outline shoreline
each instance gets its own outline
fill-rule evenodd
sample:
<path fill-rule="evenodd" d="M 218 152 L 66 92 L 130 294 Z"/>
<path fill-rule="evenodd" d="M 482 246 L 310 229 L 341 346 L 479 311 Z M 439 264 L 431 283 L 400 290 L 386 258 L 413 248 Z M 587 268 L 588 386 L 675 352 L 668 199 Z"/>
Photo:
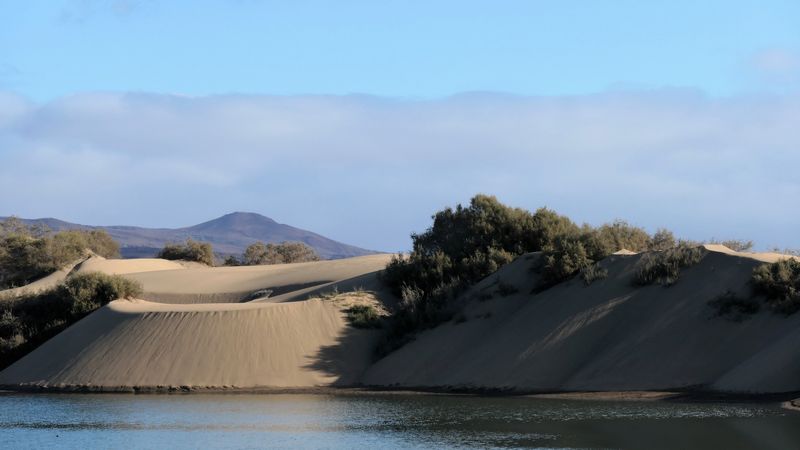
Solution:
<path fill-rule="evenodd" d="M 251 387 L 247 388 L 234 386 L 16 386 L 2 385 L 0 389 L 0 395 L 24 393 L 60 394 L 153 394 L 157 395 L 194 394 L 244 394 L 283 395 L 288 394 L 349 395 L 440 395 L 492 397 L 527 398 L 549 400 L 592 401 L 728 403 L 780 403 L 782 407 L 788 410 L 800 412 L 800 392 L 772 393 L 735 393 L 695 390 L 648 390 L 618 391 L 563 391 L 535 392 L 506 389 L 486 389 L 372 386 Z"/>

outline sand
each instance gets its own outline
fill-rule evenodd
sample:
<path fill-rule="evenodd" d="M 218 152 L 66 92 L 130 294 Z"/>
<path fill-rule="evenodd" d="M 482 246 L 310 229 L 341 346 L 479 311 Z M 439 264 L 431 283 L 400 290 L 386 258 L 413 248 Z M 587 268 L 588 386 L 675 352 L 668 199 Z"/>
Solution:
<path fill-rule="evenodd" d="M 636 287 L 630 283 L 638 256 L 612 256 L 601 262 L 609 271 L 608 278 L 586 286 L 578 278 L 533 296 L 529 294 L 537 281 L 529 270 L 536 256 L 519 259 L 501 270 L 495 278 L 517 287 L 519 293 L 506 297 L 495 295 L 492 300 L 474 300 L 465 308 L 464 322 L 453 321 L 420 334 L 416 340 L 371 366 L 362 380 L 365 385 L 430 388 L 496 389 L 517 392 L 609 391 L 651 390 L 664 391 L 693 389 L 732 392 L 763 393 L 800 391 L 800 314 L 788 318 L 764 311 L 740 323 L 716 317 L 707 302 L 728 291 L 749 296 L 748 280 L 753 267 L 778 256 L 741 254 L 711 245 L 701 264 L 685 269 L 676 285 Z M 492 292 L 492 276 L 472 293 Z"/>
<path fill-rule="evenodd" d="M 381 332 L 355 329 L 347 324 L 341 311 L 360 295 L 306 300 L 314 292 L 344 291 L 360 285 L 379 286 L 375 273 L 389 260 L 386 255 L 280 266 L 190 268 L 129 272 L 125 275 L 141 281 L 149 294 L 182 296 L 187 301 L 249 292 L 262 288 L 285 289 L 276 296 L 246 303 L 170 304 L 142 300 L 113 302 L 82 320 L 0 373 L 0 384 L 9 387 L 106 390 L 153 389 L 228 389 L 265 390 L 363 386 L 381 389 L 488 391 L 510 393 L 544 393 L 607 392 L 611 399 L 621 391 L 710 392 L 756 394 L 800 392 L 800 314 L 787 317 L 763 311 L 738 323 L 715 316 L 707 302 L 728 291 L 749 296 L 748 280 L 754 267 L 785 255 L 738 253 L 720 246 L 707 246 L 703 261 L 683 271 L 675 286 L 632 286 L 632 275 L 642 255 L 612 255 L 600 263 L 609 271 L 608 277 L 587 286 L 578 278 L 533 295 L 539 279 L 530 269 L 539 263 L 540 254 L 523 255 L 462 295 L 463 310 L 454 320 L 419 334 L 414 341 L 374 363 L 372 351 Z M 500 283 L 515 286 L 516 294 L 500 288 Z M 103 270 L 112 270 L 111 265 L 95 264 Z M 644 399 L 662 395 L 636 394 Z"/>
<path fill-rule="evenodd" d="M 76 272 L 102 272 L 108 274 L 116 274 L 121 275 L 148 272 L 170 270 L 182 270 L 191 267 L 202 266 L 201 264 L 195 263 L 190 263 L 154 258 L 124 259 L 107 259 L 98 256 L 94 256 L 79 264 L 76 268 Z"/>
<path fill-rule="evenodd" d="M 345 259 L 293 264 L 230 267 L 197 267 L 130 273 L 125 276 L 141 283 L 145 292 L 144 297 L 149 300 L 168 303 L 240 302 L 258 290 L 271 290 L 270 301 L 283 301 L 303 299 L 312 294 L 336 289 L 344 291 L 359 287 L 374 289 L 378 287 L 374 275 L 386 265 L 391 255 L 380 254 Z"/>
<path fill-rule="evenodd" d="M 376 332 L 359 330 L 347 326 L 340 309 L 330 303 L 320 300 L 277 304 L 267 303 L 193 305 L 171 305 L 140 301 L 117 300 L 95 312 L 0 373 L 0 384 L 57 388 L 88 387 L 95 390 L 116 390 L 128 387 L 163 388 L 188 386 L 204 388 L 244 388 L 324 386 L 354 383 L 370 361 Z"/>

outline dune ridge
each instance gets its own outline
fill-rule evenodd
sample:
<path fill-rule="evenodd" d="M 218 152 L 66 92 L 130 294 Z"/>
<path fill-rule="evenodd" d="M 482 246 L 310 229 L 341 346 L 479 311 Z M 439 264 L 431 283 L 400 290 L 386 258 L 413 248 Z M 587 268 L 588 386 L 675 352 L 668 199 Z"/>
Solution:
<path fill-rule="evenodd" d="M 639 255 L 611 256 L 600 263 L 609 270 L 608 278 L 586 286 L 577 278 L 533 296 L 529 294 L 537 282 L 529 270 L 537 255 L 523 256 L 477 286 L 473 294 L 492 290 L 499 280 L 516 286 L 518 294 L 486 301 L 473 301 L 465 308 L 463 323 L 451 322 L 422 333 L 417 339 L 373 365 L 361 380 L 365 385 L 428 388 L 490 389 L 523 392 L 653 390 L 700 390 L 755 393 L 800 391 L 800 359 L 796 358 L 800 344 L 800 315 L 786 317 L 763 311 L 739 323 L 714 316 L 707 302 L 729 291 L 744 296 L 749 295 L 748 279 L 752 269 L 763 261 L 775 261 L 784 255 L 740 253 L 710 245 L 702 262 L 684 270 L 675 286 L 633 286 L 631 280 Z"/>
<path fill-rule="evenodd" d="M 64 389 L 83 387 L 99 390 L 118 390 L 128 388 L 166 388 L 193 387 L 226 389 L 235 388 L 327 386 L 355 382 L 370 360 L 375 333 L 348 328 L 339 308 L 321 300 L 285 303 L 169 305 L 138 300 L 117 300 L 90 315 L 0 373 L 0 385 Z"/>
<path fill-rule="evenodd" d="M 720 246 L 707 246 L 702 261 L 684 270 L 674 286 L 633 286 L 632 278 L 642 254 L 615 254 L 600 262 L 609 275 L 586 286 L 579 277 L 535 294 L 539 280 L 532 268 L 539 263 L 541 254 L 524 254 L 462 295 L 463 311 L 453 320 L 419 334 L 416 339 L 375 363 L 372 358 L 379 331 L 358 330 L 348 325 L 339 301 L 306 298 L 338 286 L 342 292 L 360 285 L 379 286 L 375 273 L 386 261 L 386 255 L 291 265 L 220 268 L 186 268 L 128 273 L 152 292 L 167 291 L 175 295 L 221 295 L 283 285 L 288 290 L 278 296 L 244 303 L 169 304 L 143 300 L 118 300 L 94 312 L 0 373 L 0 386 L 19 388 L 113 390 L 150 389 L 258 389 L 368 386 L 381 389 L 486 390 L 516 393 L 603 391 L 692 391 L 759 394 L 800 392 L 800 314 L 786 317 L 764 310 L 738 323 L 715 315 L 708 302 L 727 292 L 748 297 L 750 274 L 756 265 L 786 257 L 778 254 L 739 253 Z"/>

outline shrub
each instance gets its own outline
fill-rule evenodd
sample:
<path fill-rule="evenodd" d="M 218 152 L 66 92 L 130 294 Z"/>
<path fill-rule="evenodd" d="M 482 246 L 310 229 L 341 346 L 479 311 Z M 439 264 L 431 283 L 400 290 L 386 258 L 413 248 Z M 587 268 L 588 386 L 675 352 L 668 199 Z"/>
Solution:
<path fill-rule="evenodd" d="M 674 284 L 679 277 L 681 269 L 699 263 L 705 255 L 705 250 L 701 247 L 696 247 L 680 246 L 666 251 L 650 253 L 643 256 L 637 266 L 634 278 L 634 284 L 639 285 L 645 285 L 657 283 L 667 286 Z"/>
<path fill-rule="evenodd" d="M 24 285 L 55 271 L 87 255 L 87 251 L 91 251 L 99 255 L 110 258 L 119 256 L 119 246 L 104 230 L 72 230 L 50 233 L 44 227 L 34 226 L 26 226 L 17 219 L 13 218 L 0 222 L 0 288 Z"/>
<path fill-rule="evenodd" d="M 351 325 L 356 328 L 369 329 L 382 328 L 383 320 L 377 309 L 373 306 L 364 304 L 365 305 L 354 305 L 344 310 L 347 318 Z"/>
<path fill-rule="evenodd" d="M 591 258 L 598 260 L 624 248 L 630 250 L 638 252 L 647 250 L 651 242 L 651 238 L 647 232 L 641 228 L 633 226 L 622 220 L 617 220 L 612 223 L 603 225 L 595 229 L 585 229 L 583 238 L 584 246 L 588 252 Z"/>
<path fill-rule="evenodd" d="M 4 368 L 34 349 L 48 339 L 91 312 L 115 299 L 136 297 L 141 294 L 141 287 L 138 283 L 120 276 L 93 272 L 74 275 L 66 279 L 62 284 L 41 293 L 4 300 L 0 306 L 0 368 Z"/>
<path fill-rule="evenodd" d="M 716 298 L 708 302 L 709 306 L 715 311 L 715 316 L 722 317 L 737 322 L 741 322 L 750 315 L 758 313 L 760 309 L 760 304 L 753 299 L 745 299 L 738 296 L 730 291 L 729 291 Z"/>
<path fill-rule="evenodd" d="M 241 263 L 237 257 L 233 255 L 229 255 L 224 259 L 223 264 L 223 266 L 239 266 L 242 264 Z"/>
<path fill-rule="evenodd" d="M 183 244 L 177 243 L 167 243 L 162 250 L 158 253 L 157 257 L 169 260 L 180 260 L 198 262 L 211 266 L 214 264 L 214 257 L 212 245 L 209 243 L 197 241 L 188 238 Z"/>
<path fill-rule="evenodd" d="M 751 281 L 755 294 L 764 295 L 770 308 L 778 312 L 789 315 L 800 310 L 800 261 L 792 259 L 782 259 L 774 263 L 760 265 L 753 270 Z"/>
<path fill-rule="evenodd" d="M 557 243 L 554 250 L 545 252 L 545 256 L 542 277 L 543 284 L 538 289 L 540 290 L 544 288 L 552 286 L 570 278 L 580 271 L 581 269 L 590 265 L 593 263 L 588 254 L 582 242 L 574 239 L 562 238 Z"/>
<path fill-rule="evenodd" d="M 470 285 L 496 271 L 522 253 L 552 247 L 558 236 L 564 233 L 578 234 L 579 228 L 567 218 L 545 208 L 538 209 L 534 214 L 519 208 L 512 208 L 502 204 L 493 196 L 475 195 L 468 206 L 458 205 L 454 208 L 446 208 L 433 215 L 433 225 L 421 234 L 412 234 L 413 250 L 408 256 L 395 256 L 380 275 L 382 280 L 398 297 L 413 292 L 415 300 L 400 303 L 391 327 L 400 334 L 435 325 L 451 317 L 455 309 L 450 301 Z"/>
<path fill-rule="evenodd" d="M 650 240 L 648 247 L 648 250 L 653 251 L 665 251 L 670 249 L 676 247 L 676 240 L 672 232 L 666 229 L 662 228 L 656 231 Z"/>
<path fill-rule="evenodd" d="M 497 292 L 499 295 L 504 297 L 512 295 L 520 291 L 514 286 L 514 285 L 500 281 L 499 280 L 497 287 Z"/>
<path fill-rule="evenodd" d="M 25 285 L 58 269 L 55 261 L 50 257 L 48 242 L 43 238 L 36 238 L 26 234 L 14 234 L 5 235 L 0 242 L 0 287 L 9 287 Z"/>
<path fill-rule="evenodd" d="M 67 301 L 71 306 L 71 314 L 80 315 L 88 313 L 116 299 L 132 298 L 141 295 L 142 291 L 141 285 L 137 282 L 121 276 L 110 275 L 98 272 L 78 273 L 70 277 L 61 285 L 57 289 L 57 296 Z"/>
<path fill-rule="evenodd" d="M 320 260 L 319 256 L 313 248 L 302 242 L 290 242 L 286 241 L 278 244 L 258 242 L 249 245 L 245 251 L 241 262 L 246 265 L 281 264 L 316 261 Z"/>
<path fill-rule="evenodd" d="M 608 276 L 608 270 L 599 265 L 595 263 L 596 264 L 586 265 L 580 269 L 580 275 L 586 286 L 591 285 L 594 281 L 604 279 Z"/>

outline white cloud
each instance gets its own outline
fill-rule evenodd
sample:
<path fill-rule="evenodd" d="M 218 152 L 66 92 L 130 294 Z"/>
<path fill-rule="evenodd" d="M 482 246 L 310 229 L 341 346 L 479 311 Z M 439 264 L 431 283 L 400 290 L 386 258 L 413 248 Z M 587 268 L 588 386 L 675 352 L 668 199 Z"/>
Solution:
<path fill-rule="evenodd" d="M 406 247 L 408 232 L 424 229 L 432 211 L 467 199 L 476 192 L 494 193 L 508 203 L 533 209 L 546 204 L 583 221 L 600 222 L 622 217 L 647 227 L 666 226 L 692 238 L 723 237 L 755 238 L 760 245 L 800 246 L 800 212 L 793 207 L 800 192 L 800 134 L 796 130 L 796 118 L 800 116 L 800 98 L 783 96 L 709 98 L 692 91 L 660 91 L 545 98 L 472 93 L 434 101 L 409 101 L 360 96 L 217 96 L 196 98 L 148 94 L 84 93 L 37 105 L 13 95 L 0 95 L 0 192 L 0 215 L 51 216 L 92 223 L 125 223 L 167 226 L 186 225 L 234 210 L 252 210 L 362 246 L 391 250 Z"/>

